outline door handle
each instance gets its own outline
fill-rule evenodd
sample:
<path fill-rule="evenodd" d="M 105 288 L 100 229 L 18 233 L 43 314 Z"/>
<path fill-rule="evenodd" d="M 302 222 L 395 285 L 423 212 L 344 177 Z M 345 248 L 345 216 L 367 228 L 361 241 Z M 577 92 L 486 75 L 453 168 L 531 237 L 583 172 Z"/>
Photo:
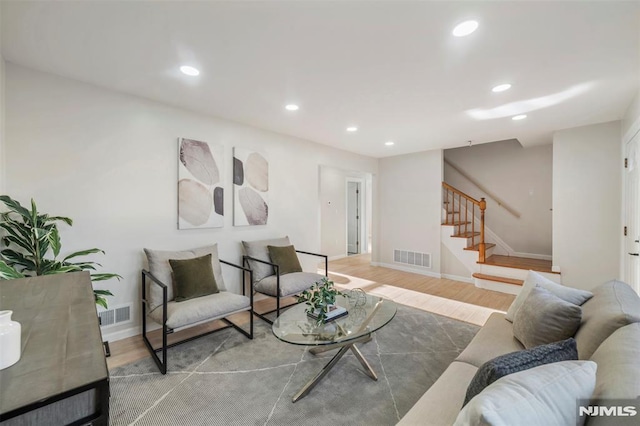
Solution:
<path fill-rule="evenodd" d="M 640 256 L 640 253 L 628 253 L 629 255 L 636 256 Z"/>

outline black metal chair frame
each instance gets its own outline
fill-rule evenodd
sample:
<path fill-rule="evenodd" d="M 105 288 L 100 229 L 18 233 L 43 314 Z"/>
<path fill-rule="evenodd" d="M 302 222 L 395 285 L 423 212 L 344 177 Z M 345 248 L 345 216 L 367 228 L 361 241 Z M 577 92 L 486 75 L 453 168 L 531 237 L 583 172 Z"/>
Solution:
<path fill-rule="evenodd" d="M 265 316 L 277 311 L 276 318 L 280 316 L 280 312 L 281 308 L 285 308 L 294 305 L 292 304 L 281 307 L 280 302 L 281 297 L 280 294 L 280 278 L 279 267 L 277 264 L 246 255 L 243 255 L 243 265 L 250 270 L 249 260 L 254 261 L 274 267 L 276 278 L 276 292 L 277 296 L 273 296 L 265 293 L 260 293 L 267 296 L 276 298 L 276 309 L 262 313 L 252 312 L 261 319 L 270 324 L 274 322 Z M 325 268 L 325 277 L 328 277 L 328 257 L 327 255 L 298 250 L 294 250 L 298 253 L 315 256 L 324 258 Z M 250 280 L 252 286 L 251 293 L 254 293 L 252 276 Z M 243 287 L 243 295 L 244 293 L 244 285 Z"/>
<path fill-rule="evenodd" d="M 253 339 L 254 324 L 253 317 L 253 272 L 249 269 L 223 260 L 219 260 L 220 263 L 242 270 L 242 278 L 243 296 L 245 292 L 245 275 L 249 272 L 251 291 L 249 296 L 250 300 L 250 309 L 248 310 L 250 318 L 250 324 L 248 332 L 226 318 L 217 318 L 228 324 L 226 326 L 178 341 L 171 344 L 167 344 L 167 336 L 175 331 L 167 326 L 167 286 L 147 270 L 142 270 L 142 334 L 143 340 L 153 359 L 162 374 L 166 374 L 167 368 L 167 349 L 205 336 L 220 331 L 233 327 L 248 338 Z M 158 348 L 153 347 L 147 336 L 147 318 L 146 305 L 149 303 L 146 298 L 146 278 L 151 279 L 151 282 L 161 287 L 163 295 L 163 302 L 161 306 L 163 310 L 162 329 L 162 346 Z M 158 352 L 162 352 L 162 362 L 159 357 Z M 204 321 L 200 321 L 192 326 L 200 325 Z"/>

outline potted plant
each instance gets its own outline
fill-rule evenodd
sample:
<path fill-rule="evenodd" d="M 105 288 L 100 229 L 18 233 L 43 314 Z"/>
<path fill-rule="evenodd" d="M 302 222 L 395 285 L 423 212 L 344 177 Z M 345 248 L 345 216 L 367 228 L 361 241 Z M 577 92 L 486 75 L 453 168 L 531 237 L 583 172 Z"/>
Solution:
<path fill-rule="evenodd" d="M 335 303 L 337 295 L 345 295 L 334 287 L 334 282 L 325 277 L 318 281 L 310 288 L 302 292 L 298 299 L 298 303 L 305 302 L 308 306 L 305 311 L 316 320 L 317 325 L 321 325 L 326 322 L 328 313 L 332 310 L 336 308 Z"/>
<path fill-rule="evenodd" d="M 78 257 L 105 252 L 96 248 L 78 251 L 59 259 L 61 244 L 57 223 L 63 222 L 71 226 L 73 222 L 70 218 L 58 216 L 51 216 L 38 212 L 36 204 L 32 198 L 31 203 L 31 209 L 25 208 L 17 201 L 6 195 L 1 195 L 0 200 L 9 210 L 0 214 L 0 228 L 4 229 L 4 234 L 0 240 L 5 248 L 0 250 L 0 279 L 10 279 L 82 271 L 90 271 L 92 281 L 102 281 L 114 278 L 121 279 L 120 275 L 112 273 L 100 273 L 94 272 L 102 265 L 91 261 L 77 261 Z M 108 290 L 99 290 L 93 289 L 95 303 L 107 309 L 107 301 L 105 297 L 114 295 Z"/>

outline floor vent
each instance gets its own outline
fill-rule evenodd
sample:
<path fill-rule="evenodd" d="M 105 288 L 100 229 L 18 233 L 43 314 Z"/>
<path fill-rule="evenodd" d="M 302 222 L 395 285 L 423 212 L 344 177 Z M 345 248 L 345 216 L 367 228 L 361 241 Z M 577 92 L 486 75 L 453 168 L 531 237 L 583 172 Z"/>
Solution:
<path fill-rule="evenodd" d="M 394 249 L 394 263 L 400 263 L 427 268 L 431 268 L 431 254 L 427 253 L 422 253 L 410 251 Z"/>
<path fill-rule="evenodd" d="M 101 327 L 107 327 L 131 321 L 131 305 L 123 305 L 117 307 L 105 310 L 98 312 Z"/>

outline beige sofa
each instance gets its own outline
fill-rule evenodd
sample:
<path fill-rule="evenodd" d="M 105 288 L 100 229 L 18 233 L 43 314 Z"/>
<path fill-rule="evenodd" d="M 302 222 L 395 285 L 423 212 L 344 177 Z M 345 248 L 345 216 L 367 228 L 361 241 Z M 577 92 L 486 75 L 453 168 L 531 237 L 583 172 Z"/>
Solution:
<path fill-rule="evenodd" d="M 598 399 L 602 405 L 610 398 L 637 398 L 640 394 L 640 297 L 626 284 L 619 281 L 610 281 L 593 290 L 594 296 L 582 305 L 582 320 L 575 337 L 580 360 L 593 360 L 597 364 L 596 385 L 592 398 L 592 404 Z M 468 385 L 481 365 L 496 356 L 524 349 L 520 342 L 513 337 L 512 323 L 506 320 L 504 314 L 494 312 L 467 347 L 400 421 L 398 425 L 452 425 L 460 412 Z M 607 417 L 592 417 L 587 419 L 586 424 L 593 426 L 608 425 L 611 419 Z"/>

